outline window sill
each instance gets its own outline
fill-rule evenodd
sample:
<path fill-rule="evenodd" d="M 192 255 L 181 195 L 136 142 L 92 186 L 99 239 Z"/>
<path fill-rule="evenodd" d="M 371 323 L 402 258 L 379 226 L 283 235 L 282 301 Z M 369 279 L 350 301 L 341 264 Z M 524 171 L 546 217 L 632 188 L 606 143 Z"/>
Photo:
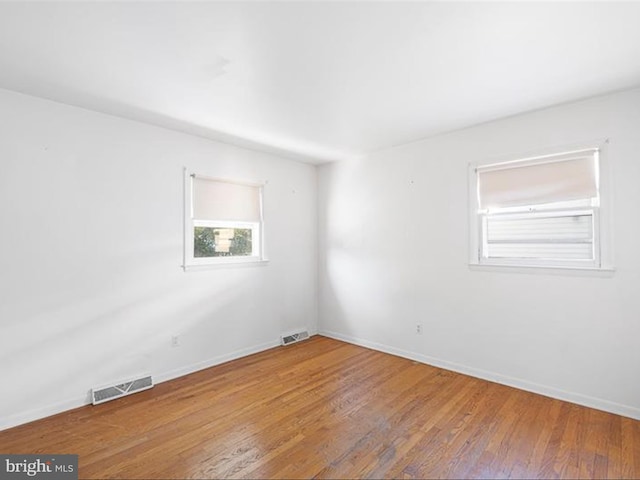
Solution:
<path fill-rule="evenodd" d="M 265 266 L 269 264 L 269 259 L 261 259 L 259 260 L 245 260 L 229 261 L 205 264 L 198 264 L 180 265 L 184 272 L 199 271 L 224 268 L 245 268 Z"/>
<path fill-rule="evenodd" d="M 510 265 L 490 264 L 468 263 L 470 271 L 506 273 L 541 274 L 573 276 L 612 278 L 615 272 L 615 267 L 610 266 L 604 267 L 586 267 L 552 266 L 528 265 Z"/>

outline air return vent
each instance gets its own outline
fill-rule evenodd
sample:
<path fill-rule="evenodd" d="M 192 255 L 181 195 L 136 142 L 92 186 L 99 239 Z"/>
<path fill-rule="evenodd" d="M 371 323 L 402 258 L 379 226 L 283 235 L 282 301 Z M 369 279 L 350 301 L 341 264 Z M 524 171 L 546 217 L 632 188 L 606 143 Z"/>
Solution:
<path fill-rule="evenodd" d="M 308 339 L 309 335 L 307 331 L 305 330 L 298 332 L 289 334 L 281 336 L 281 341 L 282 345 L 287 345 L 299 342 Z"/>
<path fill-rule="evenodd" d="M 92 401 L 94 405 L 118 398 L 148 389 L 154 387 L 152 378 L 150 375 L 117 384 L 100 388 L 96 388 L 92 389 Z"/>

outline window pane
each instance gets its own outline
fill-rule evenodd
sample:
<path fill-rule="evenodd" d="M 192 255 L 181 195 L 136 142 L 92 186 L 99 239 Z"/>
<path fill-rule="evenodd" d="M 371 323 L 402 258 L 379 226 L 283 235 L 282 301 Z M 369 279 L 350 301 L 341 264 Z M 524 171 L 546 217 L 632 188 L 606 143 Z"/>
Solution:
<path fill-rule="evenodd" d="M 554 241 L 563 240 L 568 241 L 575 240 L 590 241 L 593 237 L 593 223 L 591 214 L 576 214 L 578 215 L 556 216 L 545 217 L 539 216 L 522 217 L 508 216 L 487 216 L 487 238 L 488 242 L 535 240 Z"/>
<path fill-rule="evenodd" d="M 486 240 L 484 256 L 488 258 L 508 258 L 545 259 L 590 260 L 594 259 L 593 240 L 594 242 L 593 214 L 581 212 L 574 214 L 568 212 L 564 215 L 540 216 L 535 214 L 527 215 L 499 215 L 486 217 Z"/>
<path fill-rule="evenodd" d="M 207 257 L 246 256 L 251 256 L 253 252 L 252 243 L 252 230 L 249 228 L 232 228 L 210 227 L 194 227 L 194 257 L 198 258 Z"/>

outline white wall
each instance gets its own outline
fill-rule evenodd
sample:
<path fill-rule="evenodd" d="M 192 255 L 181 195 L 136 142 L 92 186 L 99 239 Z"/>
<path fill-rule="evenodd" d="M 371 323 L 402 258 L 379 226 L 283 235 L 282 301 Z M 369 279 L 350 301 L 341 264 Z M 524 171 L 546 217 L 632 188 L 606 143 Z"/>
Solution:
<path fill-rule="evenodd" d="M 161 381 L 193 370 L 276 345 L 282 332 L 296 327 L 317 328 L 316 167 L 151 126 L 6 91 L 0 89 L 0 291 L 0 376 L 3 394 L 0 398 L 0 429 L 83 404 L 90 388 L 141 373 L 151 373 Z M 264 192 L 269 265 L 223 267 L 189 272 L 182 271 L 183 171 L 184 166 L 207 175 L 269 182 Z M 171 335 L 180 335 L 181 347 L 171 348 Z"/>
<path fill-rule="evenodd" d="M 319 169 L 319 321 L 321 333 L 459 371 L 640 419 L 640 214 L 640 90 L 636 89 L 505 119 L 379 152 L 356 163 L 326 165 Z M 566 272 L 471 270 L 467 264 L 469 244 L 467 163 L 587 142 L 608 137 L 613 207 L 612 233 L 616 271 L 608 275 L 588 275 Z M 416 323 L 423 323 L 423 335 L 415 334 Z"/>

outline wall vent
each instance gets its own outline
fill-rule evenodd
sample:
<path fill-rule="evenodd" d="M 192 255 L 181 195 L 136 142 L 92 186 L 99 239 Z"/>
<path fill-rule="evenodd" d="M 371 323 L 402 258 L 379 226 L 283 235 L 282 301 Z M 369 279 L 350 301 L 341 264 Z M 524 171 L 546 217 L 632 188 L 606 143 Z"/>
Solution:
<path fill-rule="evenodd" d="M 120 383 L 115 385 L 92 389 L 92 403 L 95 405 L 118 398 L 138 392 L 152 388 L 154 386 L 152 378 L 150 375 Z"/>
<path fill-rule="evenodd" d="M 282 345 L 287 345 L 299 342 L 308 339 L 309 337 L 308 331 L 304 330 L 302 331 L 281 336 L 281 341 Z"/>

